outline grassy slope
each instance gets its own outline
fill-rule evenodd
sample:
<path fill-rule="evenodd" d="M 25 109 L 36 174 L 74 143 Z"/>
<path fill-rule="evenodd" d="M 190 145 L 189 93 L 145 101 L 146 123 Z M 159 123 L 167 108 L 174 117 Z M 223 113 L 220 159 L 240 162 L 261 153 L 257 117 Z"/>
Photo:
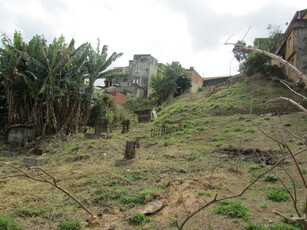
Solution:
<path fill-rule="evenodd" d="M 176 211 L 181 218 L 186 214 L 180 198 L 179 188 L 183 195 L 187 209 L 192 210 L 213 198 L 215 193 L 222 195 L 229 195 L 237 193 L 253 178 L 263 170 L 253 161 L 242 158 L 232 159 L 213 153 L 214 148 L 230 145 L 240 148 L 259 148 L 263 150 L 278 149 L 276 145 L 266 138 L 255 128 L 256 124 L 266 130 L 271 131 L 270 124 L 276 124 L 275 128 L 276 132 L 283 129 L 278 116 L 261 118 L 249 114 L 251 97 L 253 110 L 260 113 L 270 111 L 273 107 L 283 111 L 290 111 L 294 108 L 286 102 L 277 103 L 271 106 L 263 105 L 263 102 L 275 97 L 292 95 L 279 84 L 270 80 L 257 77 L 252 79 L 244 78 L 233 79 L 233 85 L 205 89 L 197 94 L 189 94 L 181 96 L 159 113 L 159 119 L 154 123 L 138 124 L 133 122 L 129 134 L 122 135 L 119 128 L 113 132 L 114 138 L 109 140 L 84 140 L 82 133 L 71 137 L 49 137 L 40 141 L 40 147 L 47 154 L 48 164 L 42 167 L 59 179 L 59 183 L 82 201 L 95 213 L 103 213 L 104 230 L 114 225 L 119 229 L 137 229 L 124 220 L 125 210 L 139 204 L 145 203 L 145 196 L 160 199 L 168 205 L 161 211 L 150 217 L 152 229 L 175 229 L 173 223 Z M 22 178 L 11 178 L 0 181 L 0 214 L 10 214 L 27 229 L 56 229 L 58 222 L 68 219 L 85 219 L 87 214 L 63 194 L 46 184 L 39 183 Z M 271 188 L 281 186 L 278 182 L 266 182 L 262 180 L 253 187 L 244 197 L 237 200 L 246 205 L 252 214 L 250 221 L 270 226 L 279 222 L 279 218 L 270 212 L 272 210 L 283 211 L 286 215 L 294 212 L 290 201 L 278 203 L 266 200 L 266 194 Z M 188 224 L 187 229 L 238 229 L 246 223 L 229 218 L 211 212 L 213 206 L 194 217 Z M 131 140 L 141 136 L 141 147 L 133 164 L 125 167 L 114 167 L 115 159 L 122 158 L 126 140 Z M 281 117 L 283 123 L 289 125 L 286 127 L 301 137 L 307 134 L 307 117 L 301 113 L 292 113 Z M 183 129 L 166 138 L 150 138 L 150 129 L 160 126 L 165 121 L 170 126 L 176 127 L 181 124 Z M 302 143 L 288 134 L 284 136 L 295 152 L 302 147 Z M 5 161 L 15 160 L 19 163 L 33 146 L 27 148 L 14 150 L 23 153 L 15 158 L 0 158 Z M 306 154 L 299 157 L 301 166 L 306 174 Z M 298 197 L 303 201 L 303 188 L 299 186 Z M 291 163 L 284 166 L 293 173 L 295 168 Z M 232 171 L 238 165 L 240 173 Z M 279 170 L 281 177 L 285 177 L 284 173 Z M 5 150 L 7 146 L 2 145 L 0 149 Z M 301 201 L 299 207 L 303 206 Z"/>

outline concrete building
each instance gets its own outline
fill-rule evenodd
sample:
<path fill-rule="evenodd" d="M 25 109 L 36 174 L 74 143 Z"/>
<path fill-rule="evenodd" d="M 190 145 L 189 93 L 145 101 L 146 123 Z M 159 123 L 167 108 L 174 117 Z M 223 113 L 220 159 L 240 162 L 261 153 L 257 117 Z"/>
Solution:
<path fill-rule="evenodd" d="M 158 60 L 149 54 L 140 54 L 138 55 L 134 55 L 133 60 L 129 60 L 129 66 L 120 68 L 118 73 L 123 73 L 128 75 L 129 77 L 122 79 L 113 79 L 108 84 L 107 92 L 115 92 L 125 94 L 134 94 L 138 97 L 147 97 L 153 92 L 149 85 L 150 79 L 152 75 L 162 71 L 164 64 L 158 62 Z M 203 79 L 192 66 L 192 68 L 185 70 L 190 73 L 189 77 L 191 78 L 192 82 L 192 86 L 188 92 L 195 93 L 203 86 Z"/>
<path fill-rule="evenodd" d="M 116 89 L 126 94 L 133 93 L 140 97 L 146 97 L 152 92 L 149 86 L 150 76 L 157 73 L 158 69 L 158 60 L 153 57 L 149 54 L 143 54 L 139 55 L 134 55 L 133 60 L 129 60 L 129 66 L 122 68 L 122 73 L 128 73 L 129 77 L 125 79 L 112 79 L 112 85 L 120 86 Z"/>
<path fill-rule="evenodd" d="M 286 30 L 283 36 L 279 47 L 276 54 L 280 56 L 287 61 L 295 66 L 306 75 L 307 73 L 307 9 L 296 12 L 294 16 Z M 287 74 L 289 78 L 295 81 L 298 79 L 295 72 L 286 68 Z M 275 64 L 277 63 L 272 63 Z"/>

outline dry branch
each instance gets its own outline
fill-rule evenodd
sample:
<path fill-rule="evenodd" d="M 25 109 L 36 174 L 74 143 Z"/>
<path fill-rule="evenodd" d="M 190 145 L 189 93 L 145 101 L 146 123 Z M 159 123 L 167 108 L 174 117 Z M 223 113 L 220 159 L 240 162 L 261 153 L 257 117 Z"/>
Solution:
<path fill-rule="evenodd" d="M 307 112 L 307 109 L 306 109 L 298 103 L 293 100 L 289 98 L 283 97 L 282 96 L 274 99 L 272 99 L 270 100 L 265 103 L 266 104 L 270 103 L 277 100 L 284 100 L 288 101 L 296 106 L 300 109 L 305 112 Z"/>
<path fill-rule="evenodd" d="M 0 177 L 0 179 L 3 179 L 13 177 L 20 177 L 22 176 L 31 179 L 35 181 L 42 182 L 50 184 L 56 188 L 63 192 L 76 202 L 83 209 L 90 215 L 92 219 L 96 218 L 94 214 L 87 208 L 77 199 L 66 190 L 58 185 L 57 182 L 56 178 L 49 173 L 45 170 L 41 168 L 37 167 L 31 167 L 27 169 L 29 170 L 33 170 L 35 171 L 35 175 L 31 175 L 23 170 L 11 164 L 7 163 L 2 163 L 0 162 L 1 165 L 9 167 L 18 172 L 22 174 L 3 176 L 5 177 Z"/>

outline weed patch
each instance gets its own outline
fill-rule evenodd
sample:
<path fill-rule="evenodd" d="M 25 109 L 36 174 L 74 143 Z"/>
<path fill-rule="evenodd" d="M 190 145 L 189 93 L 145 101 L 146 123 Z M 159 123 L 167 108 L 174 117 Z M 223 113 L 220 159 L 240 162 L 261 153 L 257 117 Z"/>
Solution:
<path fill-rule="evenodd" d="M 260 224 L 250 223 L 248 225 L 243 227 L 242 230 L 267 230 L 267 228 L 266 228 Z"/>
<path fill-rule="evenodd" d="M 278 180 L 278 178 L 273 174 L 269 174 L 269 173 L 265 175 L 264 180 L 265 181 L 270 182 L 274 182 Z"/>
<path fill-rule="evenodd" d="M 137 212 L 133 214 L 129 220 L 129 222 L 136 225 L 140 225 L 144 223 L 148 223 L 149 221 L 149 217 L 146 216 L 146 215 L 139 212 Z"/>
<path fill-rule="evenodd" d="M 217 214 L 225 215 L 232 218 L 240 218 L 245 220 L 249 219 L 251 215 L 248 210 L 248 208 L 244 205 L 233 200 L 229 199 L 228 200 L 224 200 L 219 202 L 218 205 L 218 207 L 213 211 Z"/>
<path fill-rule="evenodd" d="M 283 187 L 278 187 L 276 188 L 276 187 L 274 188 L 270 191 L 267 193 L 267 199 L 275 202 L 281 202 L 289 200 L 290 196 L 287 193 Z"/>
<path fill-rule="evenodd" d="M 0 215 L 0 229 L 3 230 L 20 230 L 23 228 L 17 224 L 13 218 L 5 215 Z"/>
<path fill-rule="evenodd" d="M 58 229 L 61 230 L 81 230 L 82 228 L 81 221 L 79 220 L 66 220 L 68 221 L 64 221 L 60 223 L 59 222 Z"/>

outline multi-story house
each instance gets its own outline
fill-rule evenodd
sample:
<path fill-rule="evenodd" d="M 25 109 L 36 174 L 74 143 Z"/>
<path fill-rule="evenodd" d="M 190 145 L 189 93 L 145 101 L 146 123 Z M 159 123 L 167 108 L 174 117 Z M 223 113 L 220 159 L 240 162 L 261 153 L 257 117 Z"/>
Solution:
<path fill-rule="evenodd" d="M 282 58 L 295 66 L 306 75 L 307 73 L 307 9 L 296 12 L 293 18 L 287 28 L 283 36 L 279 47 L 276 54 L 282 57 Z M 298 77 L 294 71 L 286 68 L 287 74 L 290 79 L 296 81 Z"/>
<path fill-rule="evenodd" d="M 129 61 L 129 66 L 122 68 L 122 72 L 128 74 L 129 76 L 128 78 L 120 79 L 112 79 L 112 86 L 117 86 L 117 90 L 126 94 L 132 93 L 139 97 L 147 97 L 151 93 L 151 89 L 149 86 L 150 76 L 157 73 L 160 65 L 156 59 L 149 54 L 145 54 L 141 55 L 134 55 L 134 59 Z"/>
<path fill-rule="evenodd" d="M 107 92 L 114 92 L 118 94 L 120 93 L 125 95 L 130 94 L 134 94 L 138 97 L 147 97 L 153 92 L 149 84 L 151 75 L 161 72 L 164 64 L 158 62 L 158 60 L 149 54 L 140 54 L 138 55 L 134 55 L 133 60 L 129 60 L 129 66 L 120 68 L 118 72 L 120 72 L 128 75 L 128 77 L 120 79 L 113 79 L 108 86 L 112 86 L 107 89 Z M 199 91 L 197 90 L 202 87 L 203 83 L 203 79 L 197 72 L 192 66 L 192 68 L 185 70 L 190 73 L 189 77 L 191 78 L 192 82 L 192 86 L 188 92 L 194 93 Z"/>

